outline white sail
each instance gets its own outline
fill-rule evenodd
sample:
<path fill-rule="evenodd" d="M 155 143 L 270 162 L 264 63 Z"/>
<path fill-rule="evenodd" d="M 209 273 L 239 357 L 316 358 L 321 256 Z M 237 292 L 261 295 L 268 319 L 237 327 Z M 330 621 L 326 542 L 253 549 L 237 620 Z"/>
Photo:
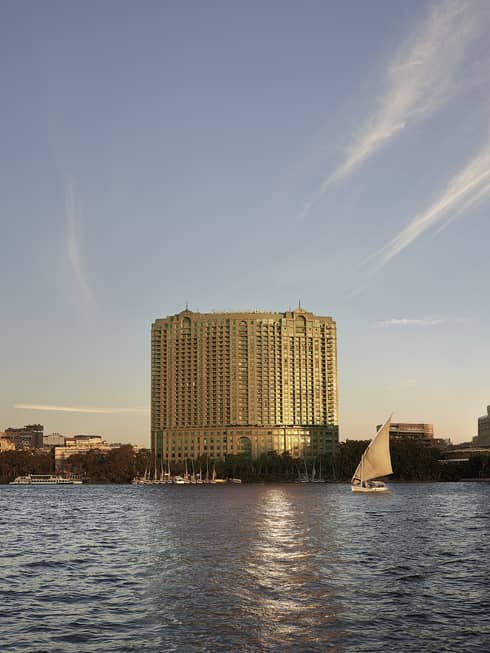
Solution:
<path fill-rule="evenodd" d="M 388 475 L 393 473 L 390 454 L 389 443 L 389 434 L 391 419 L 391 415 L 377 433 L 366 449 L 356 470 L 352 479 L 352 483 L 359 482 L 364 482 L 384 476 Z"/>

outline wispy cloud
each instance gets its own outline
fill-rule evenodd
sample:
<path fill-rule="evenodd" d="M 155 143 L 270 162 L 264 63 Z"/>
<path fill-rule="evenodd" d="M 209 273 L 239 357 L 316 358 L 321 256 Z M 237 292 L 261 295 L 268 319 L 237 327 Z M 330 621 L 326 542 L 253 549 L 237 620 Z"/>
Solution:
<path fill-rule="evenodd" d="M 401 252 L 431 227 L 439 224 L 441 229 L 447 223 L 460 216 L 470 208 L 490 198 L 490 140 L 487 140 L 484 146 L 474 158 L 459 172 L 451 179 L 443 193 L 425 210 L 417 215 L 390 241 L 374 256 L 380 268 Z"/>
<path fill-rule="evenodd" d="M 72 183 L 68 183 L 65 194 L 66 231 L 65 244 L 65 250 L 68 262 L 72 271 L 82 298 L 86 303 L 92 303 L 94 298 L 91 288 L 87 280 L 82 262 L 81 253 L 81 242 L 77 212 Z"/>
<path fill-rule="evenodd" d="M 392 63 L 386 71 L 385 91 L 380 98 L 377 107 L 361 126 L 347 148 L 343 161 L 324 181 L 317 192 L 306 202 L 299 218 L 305 218 L 312 206 L 332 184 L 339 182 L 348 176 L 381 148 L 390 142 L 411 124 L 421 121 L 429 117 L 458 91 L 457 77 L 465 60 L 469 47 L 482 32 L 490 19 L 490 5 L 476 0 L 445 0 L 434 5 L 420 27 L 391 59 Z"/>
<path fill-rule="evenodd" d="M 75 413 L 102 414 L 146 414 L 149 409 L 140 407 L 126 408 L 106 408 L 84 407 L 69 406 L 47 405 L 17 403 L 13 406 L 18 409 L 22 409 L 42 411 L 64 412 Z"/>
<path fill-rule="evenodd" d="M 424 319 L 402 318 L 392 318 L 392 319 L 380 321 L 376 322 L 376 325 L 382 327 L 395 327 L 402 326 L 427 327 L 436 326 L 445 322 L 441 319 Z"/>

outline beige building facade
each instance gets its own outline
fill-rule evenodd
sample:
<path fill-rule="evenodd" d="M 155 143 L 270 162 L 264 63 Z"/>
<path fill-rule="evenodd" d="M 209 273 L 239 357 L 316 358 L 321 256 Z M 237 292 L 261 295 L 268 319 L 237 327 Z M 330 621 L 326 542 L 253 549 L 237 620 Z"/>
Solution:
<path fill-rule="evenodd" d="M 293 456 L 315 455 L 329 451 L 338 441 L 337 348 L 336 325 L 332 317 L 321 317 L 300 309 L 283 313 L 261 312 L 199 313 L 186 310 L 176 315 L 156 320 L 152 325 L 151 348 L 151 418 L 152 450 L 156 458 L 176 462 L 207 456 L 211 459 L 221 459 L 227 454 L 248 453 L 254 457 L 268 451 L 289 452 Z"/>
<path fill-rule="evenodd" d="M 64 446 L 65 442 L 65 438 L 62 434 L 56 433 L 52 433 L 47 435 L 44 435 L 43 440 L 43 446 L 45 447 Z"/>
<path fill-rule="evenodd" d="M 478 418 L 478 435 L 473 439 L 473 443 L 479 445 L 490 446 L 490 406 L 487 406 L 487 415 L 482 416 Z"/>
<path fill-rule="evenodd" d="M 5 434 L 2 432 L 0 432 L 0 452 L 9 451 L 15 450 L 15 445 L 12 441 L 5 437 Z"/>
<path fill-rule="evenodd" d="M 430 442 L 434 440 L 434 431 L 433 424 L 425 423 L 411 423 L 391 422 L 389 431 L 391 440 L 392 439 L 414 440 L 419 441 Z M 381 429 L 381 425 L 377 425 L 377 430 Z"/>
<path fill-rule="evenodd" d="M 98 435 L 74 435 L 76 436 L 64 438 L 64 446 L 54 446 L 55 470 L 59 471 L 63 470 L 66 462 L 72 455 L 81 454 L 85 454 L 93 450 L 105 454 L 109 453 L 112 449 L 111 445 Z"/>

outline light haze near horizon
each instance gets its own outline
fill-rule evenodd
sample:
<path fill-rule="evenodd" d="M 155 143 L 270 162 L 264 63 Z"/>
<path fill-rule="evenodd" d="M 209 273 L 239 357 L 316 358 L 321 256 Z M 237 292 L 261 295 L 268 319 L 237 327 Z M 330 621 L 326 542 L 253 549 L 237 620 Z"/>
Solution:
<path fill-rule="evenodd" d="M 490 3 L 477 0 L 407 3 L 401 1 L 277 3 L 267 2 L 30 2 L 6 0 L 0 6 L 0 78 L 2 89 L 0 218 L 2 239 L 0 286 L 0 429 L 39 421 L 50 432 L 100 434 L 109 440 L 149 445 L 149 375 L 150 327 L 153 320 L 188 308 L 198 311 L 255 309 L 281 312 L 297 306 L 336 319 L 338 335 L 340 439 L 367 439 L 392 411 L 395 421 L 433 422 L 436 436 L 465 442 L 477 433 L 477 419 L 490 403 L 490 306 L 488 301 L 490 224 Z"/>

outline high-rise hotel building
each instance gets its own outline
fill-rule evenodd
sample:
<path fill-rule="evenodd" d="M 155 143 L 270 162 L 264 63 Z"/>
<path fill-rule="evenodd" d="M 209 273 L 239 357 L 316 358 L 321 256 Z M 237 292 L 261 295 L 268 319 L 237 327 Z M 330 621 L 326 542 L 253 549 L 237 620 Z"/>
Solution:
<path fill-rule="evenodd" d="M 151 419 L 152 449 L 156 458 L 176 462 L 207 456 L 211 459 L 223 458 L 227 454 L 247 453 L 255 457 L 266 451 L 288 452 L 294 457 L 314 455 L 330 451 L 338 440 L 337 366 L 336 325 L 332 317 L 321 317 L 300 309 L 283 313 L 261 312 L 197 313 L 188 310 L 156 321 L 152 324 L 151 349 Z"/>

